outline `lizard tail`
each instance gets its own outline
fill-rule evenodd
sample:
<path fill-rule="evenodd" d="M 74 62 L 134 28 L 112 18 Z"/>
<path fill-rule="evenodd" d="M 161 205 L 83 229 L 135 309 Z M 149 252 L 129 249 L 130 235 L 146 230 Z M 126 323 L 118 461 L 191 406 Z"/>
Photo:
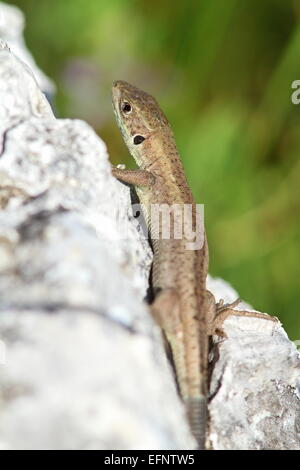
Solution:
<path fill-rule="evenodd" d="M 206 431 L 207 413 L 207 399 L 203 395 L 198 397 L 192 397 L 186 399 L 186 405 L 188 417 L 192 432 L 194 436 L 197 441 L 199 450 L 205 450 Z"/>

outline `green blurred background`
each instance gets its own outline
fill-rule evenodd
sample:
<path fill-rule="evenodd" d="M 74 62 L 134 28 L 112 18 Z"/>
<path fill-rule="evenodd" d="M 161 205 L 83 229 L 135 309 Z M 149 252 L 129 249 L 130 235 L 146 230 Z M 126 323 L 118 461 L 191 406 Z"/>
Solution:
<path fill-rule="evenodd" d="M 210 273 L 228 280 L 238 291 L 241 297 L 258 309 L 278 316 L 293 340 L 300 339 L 299 290 L 299 257 L 300 161 L 300 106 L 291 104 L 292 82 L 300 77 L 300 5 L 298 0 L 200 0 L 196 1 L 144 0 L 13 0 L 12 4 L 19 6 L 26 15 L 27 23 L 25 35 L 28 46 L 40 66 L 57 83 L 56 109 L 60 117 L 80 118 L 88 121 L 105 141 L 112 161 L 133 165 L 124 146 L 114 120 L 110 99 L 110 89 L 113 79 L 125 79 L 153 94 L 164 109 L 173 127 L 189 181 L 198 202 L 205 203 L 205 218 L 210 249 Z"/>

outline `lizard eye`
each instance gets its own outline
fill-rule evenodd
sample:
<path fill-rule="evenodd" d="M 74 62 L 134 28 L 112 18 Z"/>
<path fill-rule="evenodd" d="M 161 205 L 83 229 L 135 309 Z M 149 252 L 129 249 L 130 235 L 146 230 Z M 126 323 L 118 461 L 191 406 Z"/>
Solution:
<path fill-rule="evenodd" d="M 136 146 L 137 145 L 143 142 L 145 139 L 144 137 L 140 135 L 136 135 L 133 140 L 133 142 Z"/>
<path fill-rule="evenodd" d="M 122 104 L 121 108 L 122 110 L 125 114 L 129 114 L 130 113 L 132 109 L 130 104 L 128 102 L 124 101 Z"/>

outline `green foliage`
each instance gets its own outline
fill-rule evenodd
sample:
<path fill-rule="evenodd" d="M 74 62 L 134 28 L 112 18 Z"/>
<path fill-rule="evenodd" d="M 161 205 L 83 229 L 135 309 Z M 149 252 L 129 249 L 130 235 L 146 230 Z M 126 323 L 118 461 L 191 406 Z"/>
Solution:
<path fill-rule="evenodd" d="M 16 0 L 11 2 L 21 7 L 27 18 L 26 40 L 41 68 L 58 84 L 57 107 L 59 116 L 85 118 L 106 141 L 113 161 L 129 163 L 128 156 L 115 125 L 110 103 L 110 85 L 114 79 L 125 79 L 154 94 L 161 104 L 173 126 L 189 180 L 198 202 L 204 202 L 211 261 L 210 270 L 213 275 L 223 277 L 236 287 L 241 296 L 260 310 L 277 314 L 287 328 L 292 339 L 300 339 L 299 291 L 299 195 L 300 107 L 291 103 L 291 83 L 300 77 L 300 9 L 297 0 L 226 0 L 194 1 L 140 0 Z"/>

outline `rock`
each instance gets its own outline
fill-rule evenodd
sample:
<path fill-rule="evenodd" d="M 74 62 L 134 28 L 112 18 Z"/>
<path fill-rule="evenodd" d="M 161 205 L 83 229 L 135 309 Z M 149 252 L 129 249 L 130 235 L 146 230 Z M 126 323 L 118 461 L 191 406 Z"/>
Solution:
<path fill-rule="evenodd" d="M 55 86 L 52 80 L 51 81 L 37 65 L 32 55 L 28 50 L 25 44 L 23 33 L 25 23 L 25 19 L 23 14 L 19 8 L 0 2 L 0 38 L 8 43 L 10 49 L 32 69 L 34 73 L 40 88 L 45 93 L 50 97 L 55 93 Z"/>
<path fill-rule="evenodd" d="M 231 316 L 224 323 L 224 329 L 228 339 L 215 338 L 214 351 L 214 365 L 212 373 L 210 391 L 211 400 L 209 408 L 210 418 L 210 442 L 213 449 L 220 450 L 229 450 L 300 449 L 300 367 L 299 354 L 295 345 L 288 338 L 280 323 L 261 319 Z M 238 296 L 228 290 L 226 300 L 232 303 Z M 226 290 L 226 284 L 221 280 L 222 290 Z M 214 291 L 217 297 L 219 292 Z"/>

